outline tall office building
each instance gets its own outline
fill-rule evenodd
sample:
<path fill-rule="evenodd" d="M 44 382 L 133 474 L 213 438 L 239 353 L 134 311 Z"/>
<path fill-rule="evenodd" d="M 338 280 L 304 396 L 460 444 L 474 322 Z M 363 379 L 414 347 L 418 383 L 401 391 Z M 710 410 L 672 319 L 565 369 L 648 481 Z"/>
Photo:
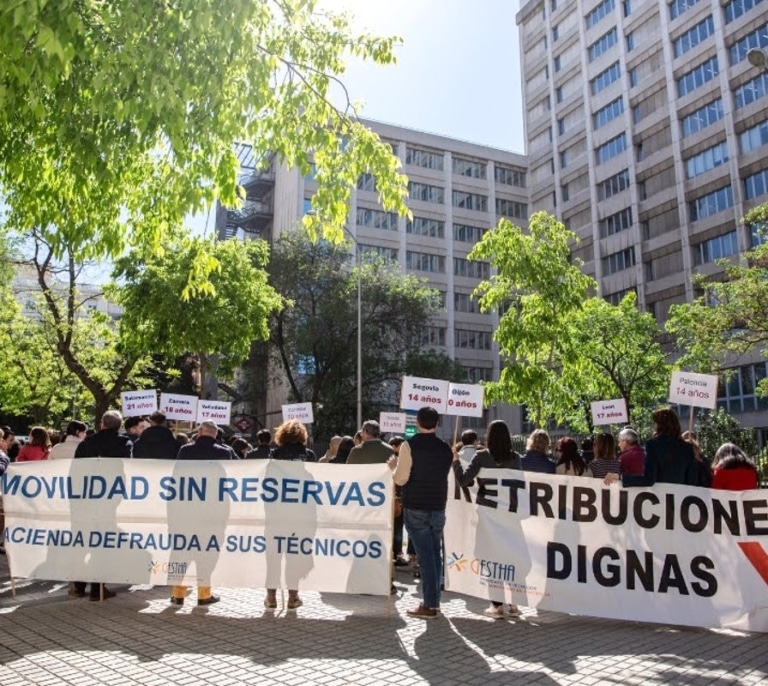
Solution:
<path fill-rule="evenodd" d="M 768 47 L 768 3 L 761 0 L 672 0 L 528 0 L 516 16 L 520 31 L 531 208 L 552 211 L 581 238 L 575 253 L 598 282 L 601 296 L 616 304 L 628 291 L 636 291 L 640 308 L 650 311 L 663 326 L 671 305 L 692 300 L 697 295 L 690 274 L 716 275 L 723 270 L 713 261 L 748 250 L 759 238 L 739 221 L 745 211 L 768 200 L 768 74 L 747 62 L 748 49 Z M 766 361 L 757 355 L 743 363 L 730 382 L 721 387 L 719 403 L 749 426 L 765 427 L 768 402 L 755 398 L 755 384 L 766 375 Z"/>
<path fill-rule="evenodd" d="M 468 384 L 499 378 L 499 353 L 492 336 L 498 322 L 497 314 L 482 314 L 471 294 L 480 281 L 490 276 L 489 264 L 466 259 L 473 246 L 503 215 L 526 227 L 529 213 L 526 158 L 522 155 L 400 127 L 370 121 L 366 124 L 393 148 L 409 178 L 409 206 L 414 216 L 410 220 L 385 211 L 379 205 L 373 176 L 362 176 L 352 196 L 346 229 L 361 253 L 374 252 L 398 263 L 402 271 L 427 279 L 430 285 L 441 293 L 445 308 L 425 324 L 422 334 L 423 348 L 443 352 L 466 368 Z M 259 236 L 269 240 L 298 227 L 300 218 L 310 209 L 310 201 L 317 188 L 311 174 L 304 178 L 298 171 L 272 162 L 269 168 L 258 172 L 248 146 L 240 149 L 243 172 L 241 182 L 249 196 L 243 208 L 237 212 L 218 211 L 217 226 L 220 237 Z M 519 429 L 521 425 L 519 408 L 499 405 L 490 407 L 483 418 L 462 420 L 462 426 L 484 427 L 489 419 L 503 418 Z M 253 413 L 275 414 L 287 400 L 287 388 L 273 385 Z"/>

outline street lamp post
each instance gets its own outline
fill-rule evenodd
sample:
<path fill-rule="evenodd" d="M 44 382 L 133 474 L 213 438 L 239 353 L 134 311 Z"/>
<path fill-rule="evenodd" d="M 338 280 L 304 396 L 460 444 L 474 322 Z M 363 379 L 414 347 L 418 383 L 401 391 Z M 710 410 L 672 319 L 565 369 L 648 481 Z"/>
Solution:
<path fill-rule="evenodd" d="M 762 48 L 757 47 L 755 48 L 751 48 L 747 53 L 747 59 L 751 65 L 763 71 L 768 71 L 768 53 Z"/>
<path fill-rule="evenodd" d="M 362 272 L 362 256 L 360 246 L 355 236 L 344 226 L 344 232 L 352 241 L 355 247 L 357 275 L 357 367 L 356 390 L 356 408 L 357 430 L 360 430 L 362 423 Z"/>

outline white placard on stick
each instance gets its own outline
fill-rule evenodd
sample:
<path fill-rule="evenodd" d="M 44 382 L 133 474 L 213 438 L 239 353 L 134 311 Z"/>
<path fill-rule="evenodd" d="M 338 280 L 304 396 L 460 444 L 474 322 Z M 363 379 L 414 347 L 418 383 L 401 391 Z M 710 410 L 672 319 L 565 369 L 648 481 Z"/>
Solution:
<path fill-rule="evenodd" d="M 624 423 L 628 421 L 626 402 L 624 398 L 610 400 L 604 400 L 593 402 L 591 404 L 592 421 L 594 426 L 602 426 L 611 424 Z"/>
<path fill-rule="evenodd" d="M 284 422 L 295 420 L 305 424 L 313 424 L 313 410 L 311 402 L 283 405 L 282 406 L 282 413 Z"/>
<path fill-rule="evenodd" d="M 160 410 L 165 413 L 167 419 L 194 422 L 197 415 L 197 407 L 198 399 L 196 396 L 177 394 L 172 394 L 162 393 L 160 400 Z"/>
<path fill-rule="evenodd" d="M 404 433 L 406 426 L 406 413 L 381 412 L 379 421 L 380 427 L 382 433 Z"/>
<path fill-rule="evenodd" d="M 231 407 L 231 401 L 205 400 L 200 399 L 197 405 L 197 417 L 196 421 L 199 423 L 207 420 L 216 422 L 219 425 L 227 425 L 230 423 Z"/>
<path fill-rule="evenodd" d="M 153 389 L 149 390 L 127 391 L 121 393 L 122 416 L 127 417 L 150 415 L 158 409 L 157 402 L 157 391 Z"/>
<path fill-rule="evenodd" d="M 449 383 L 447 407 L 445 414 L 450 415 L 478 417 L 482 417 L 483 413 L 484 393 L 484 387 L 480 385 Z"/>
<path fill-rule="evenodd" d="M 449 381 L 404 376 L 402 380 L 400 406 L 404 410 L 418 410 L 429 405 L 442 414 L 446 413 Z"/>
<path fill-rule="evenodd" d="M 717 375 L 709 375 L 687 372 L 676 371 L 672 373 L 669 392 L 669 402 L 688 406 L 715 409 L 717 404 L 717 391 L 718 379 Z"/>

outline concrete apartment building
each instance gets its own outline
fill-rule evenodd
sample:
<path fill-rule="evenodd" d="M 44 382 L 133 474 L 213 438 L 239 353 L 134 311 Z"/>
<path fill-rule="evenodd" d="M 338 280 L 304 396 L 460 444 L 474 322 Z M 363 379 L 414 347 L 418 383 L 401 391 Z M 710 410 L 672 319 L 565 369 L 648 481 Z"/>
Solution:
<path fill-rule="evenodd" d="M 531 208 L 552 211 L 581 238 L 575 253 L 598 282 L 601 296 L 614 303 L 634 289 L 640 307 L 652 313 L 662 326 L 672 304 L 693 300 L 696 295 L 690 276 L 694 273 L 717 275 L 721 270 L 713 260 L 747 251 L 759 238 L 739 221 L 745 211 L 768 200 L 768 73 L 748 63 L 747 50 L 768 45 L 768 3 L 761 0 L 672 0 L 528 0 L 516 15 L 520 36 Z M 766 375 L 766 360 L 757 356 L 742 362 L 739 372 L 720 391 L 719 403 L 748 426 L 766 427 L 768 402 L 755 397 L 755 384 Z"/>
<path fill-rule="evenodd" d="M 351 200 L 346 230 L 362 252 L 375 252 L 399 263 L 402 271 L 424 278 L 443 295 L 444 309 L 423 329 L 423 347 L 444 352 L 465 367 L 469 384 L 499 377 L 499 353 L 492 339 L 499 318 L 494 314 L 481 314 L 471 294 L 481 280 L 489 277 L 490 265 L 466 260 L 475 242 L 504 215 L 523 227 L 527 224 L 529 206 L 526 157 L 522 155 L 369 120 L 368 125 L 393 147 L 409 177 L 411 220 L 383 211 L 378 203 L 374 178 L 362 176 Z M 241 212 L 218 211 L 217 230 L 219 237 L 260 237 L 271 241 L 283 232 L 295 230 L 301 217 L 310 209 L 310 200 L 317 187 L 311 175 L 304 177 L 298 171 L 274 163 L 266 171 L 257 171 L 248 146 L 240 149 L 243 174 L 241 180 L 248 198 Z M 517 431 L 521 425 L 520 409 L 500 405 L 489 408 L 483 418 L 463 418 L 462 427 L 485 428 L 489 419 L 504 418 Z M 251 413 L 274 417 L 287 400 L 287 388 L 272 386 Z"/>

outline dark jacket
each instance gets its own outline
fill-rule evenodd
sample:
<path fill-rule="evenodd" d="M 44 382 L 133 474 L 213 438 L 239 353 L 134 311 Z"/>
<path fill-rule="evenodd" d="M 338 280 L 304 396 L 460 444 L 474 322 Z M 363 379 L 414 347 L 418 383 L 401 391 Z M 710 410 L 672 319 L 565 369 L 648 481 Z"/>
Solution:
<path fill-rule="evenodd" d="M 446 508 L 448 489 L 448 476 L 453 458 L 452 450 L 448 444 L 433 433 L 419 433 L 408 440 L 412 458 L 412 464 L 409 477 L 402 489 L 402 502 L 404 508 L 413 510 L 440 511 Z"/>
<path fill-rule="evenodd" d="M 119 434 L 118 429 L 103 429 L 87 437 L 77 445 L 74 456 L 76 458 L 99 457 L 109 457 L 130 458 L 132 455 L 132 442 L 127 436 Z"/>
<path fill-rule="evenodd" d="M 154 425 L 145 429 L 138 440 L 134 443 L 133 452 L 133 458 L 175 459 L 181 446 L 174 436 L 172 431 L 168 427 Z"/>
<path fill-rule="evenodd" d="M 646 455 L 644 475 L 623 475 L 622 480 L 623 486 L 651 486 L 658 482 L 699 486 L 698 464 L 696 460 L 693 446 L 686 441 L 668 436 L 658 436 L 649 440 L 645 445 Z"/>
<path fill-rule="evenodd" d="M 480 470 L 482 468 L 521 469 L 521 460 L 519 455 L 514 451 L 503 459 L 501 464 L 497 464 L 494 458 L 486 448 L 475 452 L 468 466 L 464 469 L 461 461 L 454 461 L 452 464 L 453 471 L 457 482 L 463 486 L 469 486 Z"/>
<path fill-rule="evenodd" d="M 285 444 L 275 448 L 270 455 L 271 459 L 280 460 L 317 462 L 317 458 L 314 452 L 301 444 Z"/>
<path fill-rule="evenodd" d="M 269 458 L 272 448 L 268 445 L 260 444 L 246 454 L 244 459 L 265 459 Z"/>
<path fill-rule="evenodd" d="M 377 464 L 386 463 L 394 453 L 393 449 L 387 444 L 378 439 L 365 440 L 361 445 L 353 447 L 346 461 L 347 464 Z"/>
<path fill-rule="evenodd" d="M 177 456 L 177 460 L 228 460 L 233 459 L 234 452 L 229 448 L 216 442 L 215 438 L 208 436 L 198 436 L 194 442 L 180 447 Z"/>
<path fill-rule="evenodd" d="M 523 471 L 542 473 L 555 474 L 556 467 L 556 463 L 545 454 L 536 450 L 530 450 L 525 453 L 521 459 L 521 467 Z"/>

